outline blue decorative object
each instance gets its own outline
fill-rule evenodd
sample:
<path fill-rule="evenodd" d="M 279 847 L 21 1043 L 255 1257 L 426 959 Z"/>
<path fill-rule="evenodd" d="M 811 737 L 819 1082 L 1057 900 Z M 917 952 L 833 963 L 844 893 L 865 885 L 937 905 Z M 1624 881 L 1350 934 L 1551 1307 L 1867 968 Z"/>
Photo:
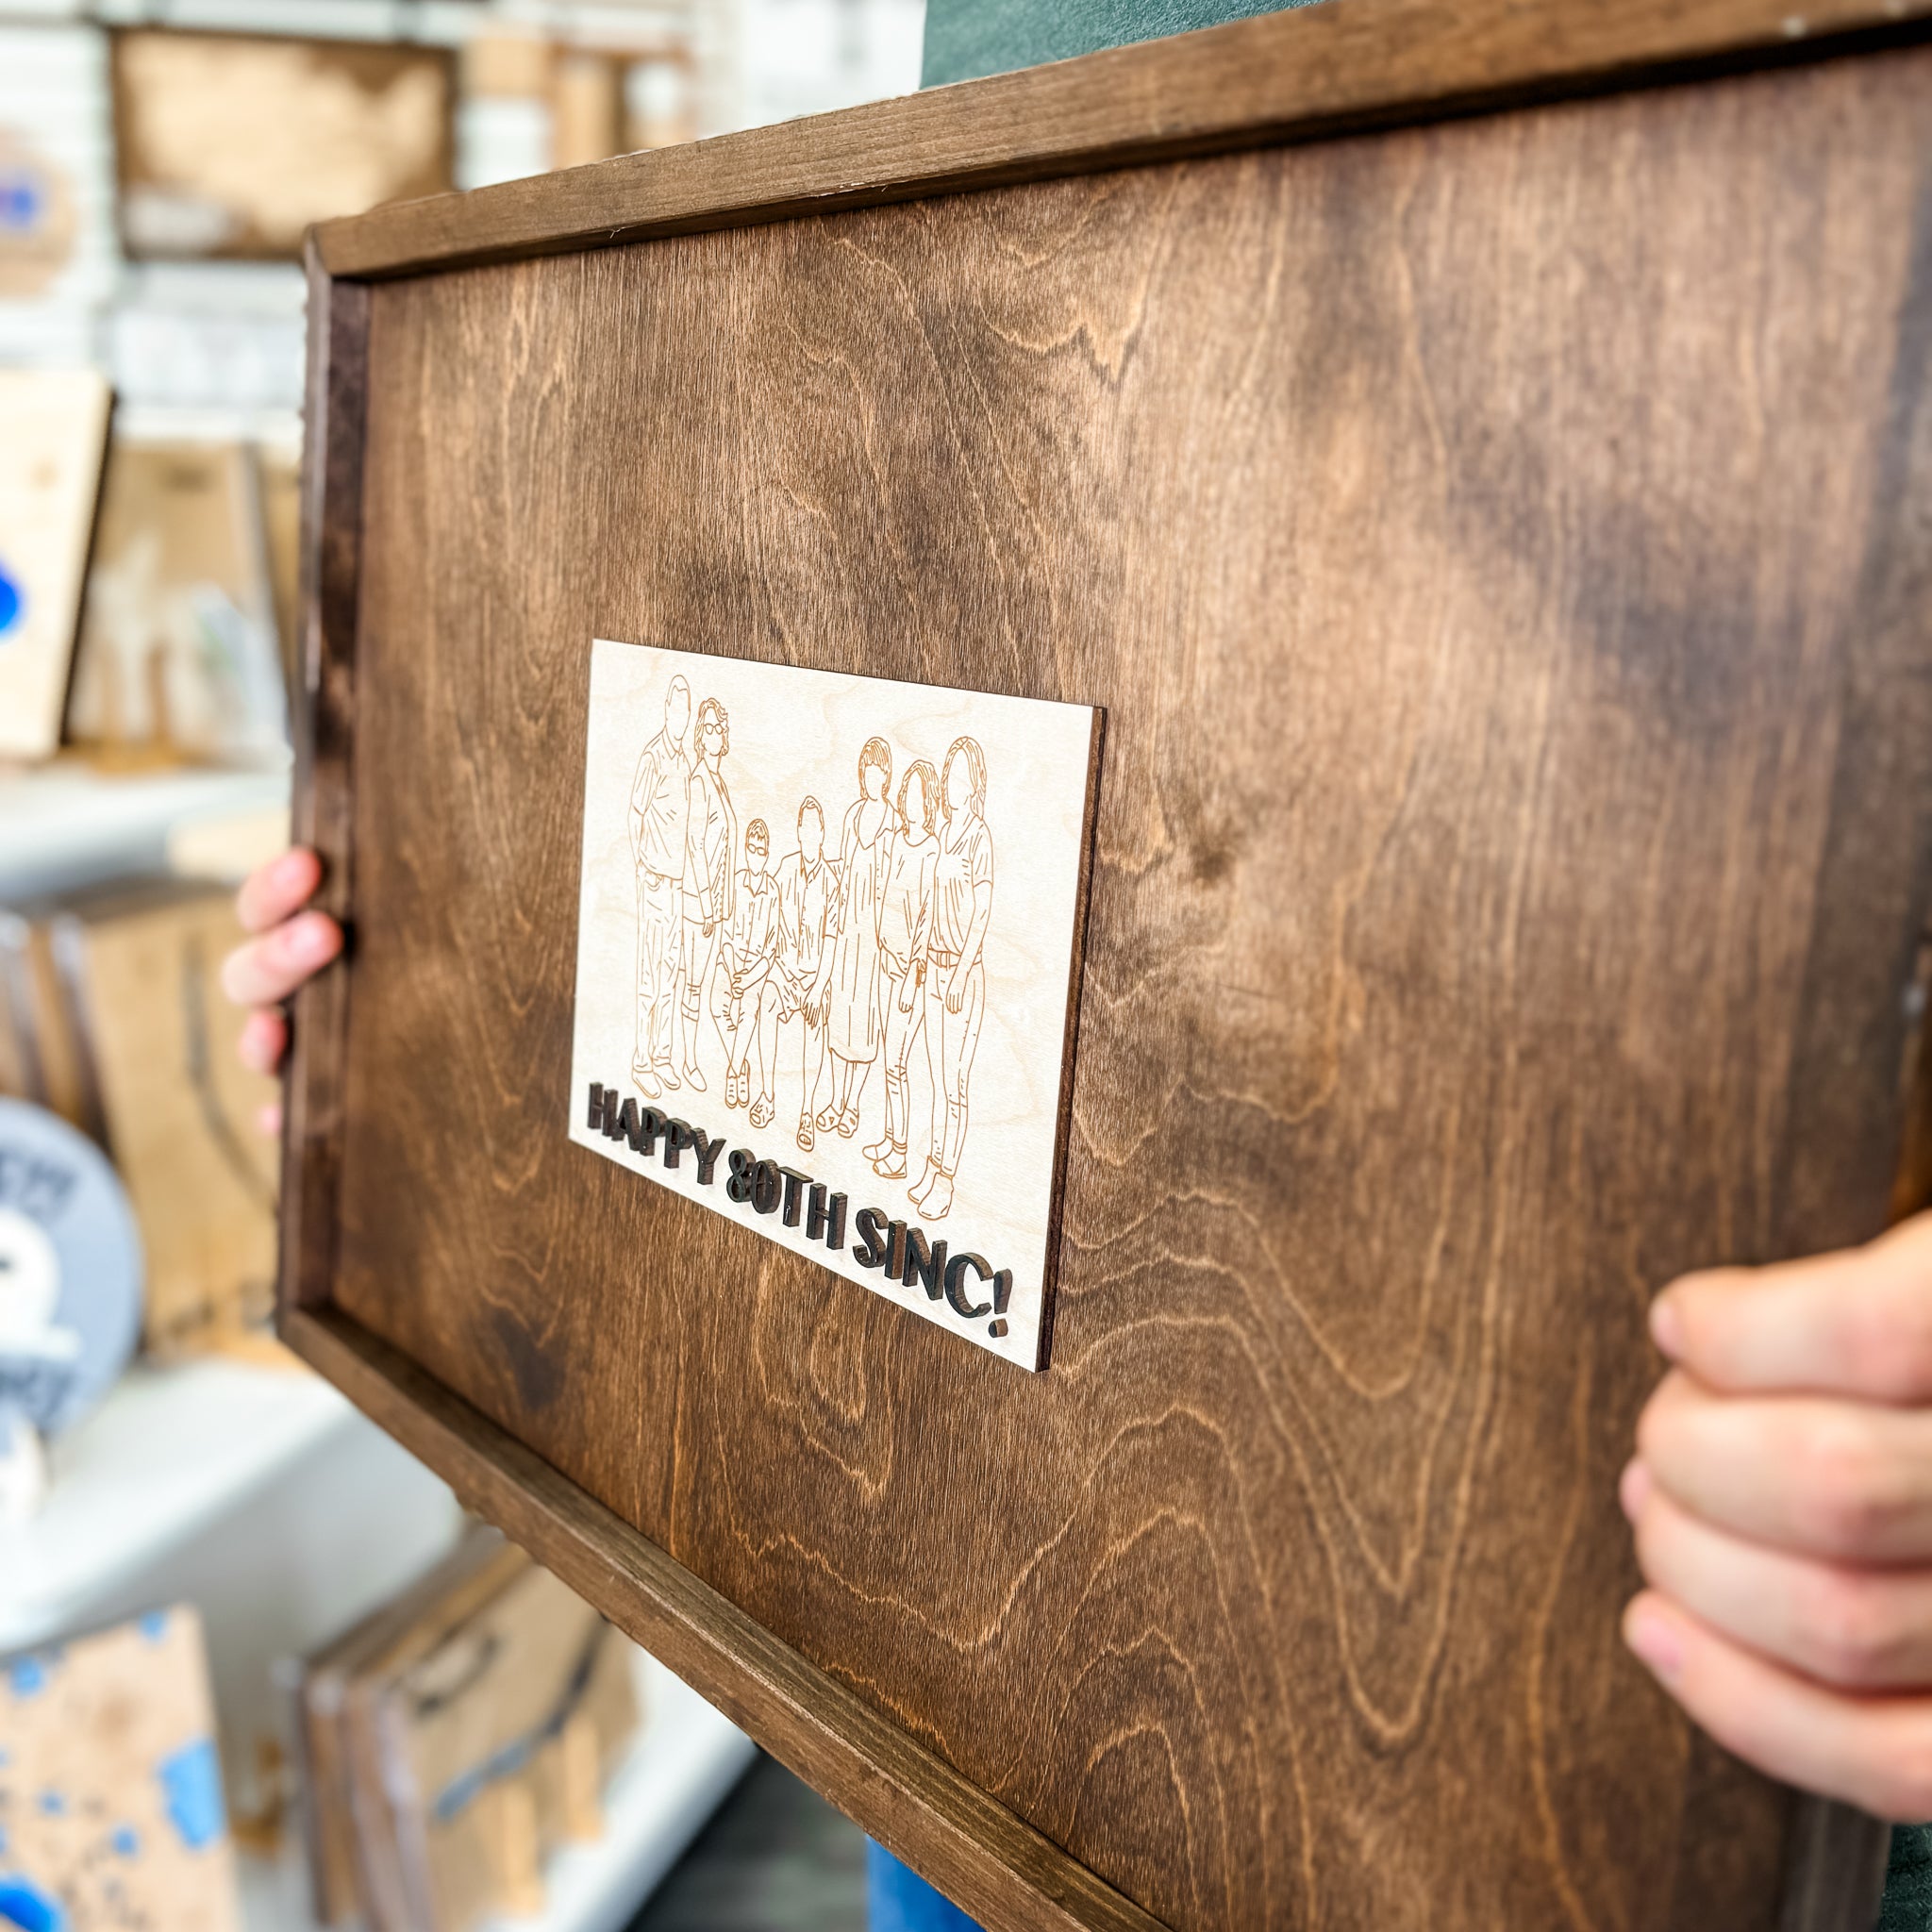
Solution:
<path fill-rule="evenodd" d="M 111 1836 L 110 1842 L 117 1855 L 125 1858 L 134 1858 L 140 1855 L 141 1843 L 138 1832 L 131 1825 L 122 1824 L 115 1829 Z"/>
<path fill-rule="evenodd" d="M 168 1816 L 186 1846 L 197 1851 L 220 1839 L 225 1827 L 218 1757 L 212 1740 L 201 1737 L 162 1761 L 157 1770 L 163 1787 Z"/>
<path fill-rule="evenodd" d="M 20 625 L 25 608 L 25 596 L 22 587 L 7 567 L 4 559 L 0 559 L 0 640 L 4 640 Z"/>
<path fill-rule="evenodd" d="M 20 1928 L 20 1932 L 68 1932 L 69 1920 L 58 1901 L 23 1876 L 0 1874 L 0 1924 Z"/>
<path fill-rule="evenodd" d="M 38 1695 L 46 1688 L 48 1674 L 44 1658 L 32 1653 L 16 1658 L 8 1668 L 8 1687 L 14 1697 L 24 1699 Z"/>
<path fill-rule="evenodd" d="M 165 1638 L 168 1627 L 168 1616 L 166 1610 L 156 1610 L 142 1614 L 139 1620 L 138 1626 L 142 1637 L 149 1641 L 158 1643 Z"/>

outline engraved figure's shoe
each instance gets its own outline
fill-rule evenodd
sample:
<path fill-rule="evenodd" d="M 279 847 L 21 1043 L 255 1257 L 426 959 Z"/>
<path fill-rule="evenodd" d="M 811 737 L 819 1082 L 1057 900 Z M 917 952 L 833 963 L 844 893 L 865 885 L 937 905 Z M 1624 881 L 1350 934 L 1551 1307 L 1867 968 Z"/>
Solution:
<path fill-rule="evenodd" d="M 815 1124 L 821 1131 L 831 1131 L 837 1127 L 841 1117 L 841 1110 L 837 1105 L 833 1104 L 821 1110 L 815 1118 Z"/>
<path fill-rule="evenodd" d="M 752 1105 L 749 1115 L 749 1124 L 756 1128 L 761 1128 L 770 1124 L 774 1115 L 774 1106 L 771 1099 L 762 1095 Z"/>
<path fill-rule="evenodd" d="M 874 1160 L 874 1171 L 881 1179 L 902 1179 L 906 1174 L 906 1149 L 903 1143 L 888 1143 L 887 1156 Z"/>
<path fill-rule="evenodd" d="M 655 1069 L 634 1060 L 631 1071 L 632 1082 L 646 1098 L 654 1100 L 660 1097 L 662 1090 L 656 1076 Z"/>
<path fill-rule="evenodd" d="M 858 1111 L 856 1106 L 849 1106 L 840 1114 L 836 1123 L 837 1130 L 841 1138 L 849 1140 L 855 1135 L 860 1124 Z"/>
<path fill-rule="evenodd" d="M 924 1194 L 930 1190 L 941 1172 L 937 1158 L 929 1156 L 925 1168 L 917 1185 L 908 1192 L 914 1204 L 923 1207 Z"/>
<path fill-rule="evenodd" d="M 656 1062 L 653 1069 L 654 1073 L 667 1090 L 675 1091 L 678 1089 L 681 1083 L 668 1057 Z"/>
<path fill-rule="evenodd" d="M 707 1084 L 701 1072 L 695 1065 L 687 1062 L 683 1071 L 683 1076 L 693 1091 L 701 1093 L 707 1091 Z"/>
<path fill-rule="evenodd" d="M 813 1121 L 809 1115 L 801 1115 L 796 1133 L 796 1142 L 801 1151 L 808 1153 L 813 1150 L 814 1143 Z"/>
<path fill-rule="evenodd" d="M 880 1140 L 866 1146 L 862 1151 L 864 1158 L 871 1161 L 875 1162 L 885 1158 L 891 1151 L 893 1144 L 888 1137 Z"/>
<path fill-rule="evenodd" d="M 936 1168 L 931 1181 L 919 1204 L 923 1216 L 929 1221 L 939 1221 L 948 1214 L 953 1199 L 954 1184 L 951 1176 Z"/>

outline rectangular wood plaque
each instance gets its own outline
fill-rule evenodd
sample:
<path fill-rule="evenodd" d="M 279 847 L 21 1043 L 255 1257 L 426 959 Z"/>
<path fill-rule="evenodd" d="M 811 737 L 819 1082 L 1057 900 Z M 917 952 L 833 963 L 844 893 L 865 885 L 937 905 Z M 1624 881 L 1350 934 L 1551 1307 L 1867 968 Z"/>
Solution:
<path fill-rule="evenodd" d="M 591 649 L 572 1079 L 572 1139 L 1026 1368 L 1043 1367 L 1088 827 L 1100 720 L 1087 708 L 598 641 Z"/>
<path fill-rule="evenodd" d="M 994 1932 L 1022 1927 L 1867 1932 L 1885 1860 L 1883 1825 L 1771 1785 L 1691 1728 L 1618 1640 L 1637 1573 L 1614 1488 L 1659 1364 L 1644 1331 L 1648 1295 L 1685 1267 L 1802 1254 L 1868 1238 L 1932 1195 L 1924 1017 L 1932 956 L 1932 0 L 1332 0 L 1194 35 L 324 226 L 313 237 L 301 836 L 321 847 L 349 956 L 297 1001 L 283 1200 L 283 1332 L 485 1513 Z M 674 664 L 724 712 L 733 839 L 764 821 L 767 868 L 795 860 L 808 789 L 841 864 L 866 739 L 941 774 L 956 737 L 979 741 L 994 871 L 986 959 L 1038 941 L 1041 972 L 1026 1154 L 1003 1154 L 992 1033 L 981 1031 L 949 1212 L 917 1212 L 939 1112 L 924 1031 L 909 1050 L 904 1179 L 875 1172 L 884 1071 L 800 1148 L 807 1028 L 772 1007 L 773 1118 L 732 1107 L 710 963 L 697 991 L 699 1108 L 681 1058 L 688 972 L 637 1049 L 640 891 L 630 808 Z M 1049 1372 L 1018 1375 L 961 1334 L 1037 1355 L 916 1285 L 867 1294 L 808 1248 L 812 1182 L 895 1218 L 1052 1291 Z M 740 1147 L 797 1173 L 799 1225 L 714 1198 Z M 1053 910 L 1018 921 L 1019 814 L 1044 806 Z M 1051 782 L 1022 777 L 1003 717 L 1065 721 Z M 850 713 L 770 722 L 793 689 L 852 693 Z M 722 1143 L 708 1189 L 665 1117 Z M 688 890 L 721 892 L 714 841 Z"/>

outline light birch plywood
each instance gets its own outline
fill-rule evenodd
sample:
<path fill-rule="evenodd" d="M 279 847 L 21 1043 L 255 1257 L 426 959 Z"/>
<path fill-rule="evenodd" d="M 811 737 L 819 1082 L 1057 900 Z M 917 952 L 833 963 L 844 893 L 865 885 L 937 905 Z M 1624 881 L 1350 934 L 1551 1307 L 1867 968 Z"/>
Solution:
<path fill-rule="evenodd" d="M 572 1139 L 1024 1367 L 1044 1367 L 1050 1328 L 1053 1251 L 1098 712 L 1088 708 L 602 641 L 592 645 L 571 1099 Z"/>

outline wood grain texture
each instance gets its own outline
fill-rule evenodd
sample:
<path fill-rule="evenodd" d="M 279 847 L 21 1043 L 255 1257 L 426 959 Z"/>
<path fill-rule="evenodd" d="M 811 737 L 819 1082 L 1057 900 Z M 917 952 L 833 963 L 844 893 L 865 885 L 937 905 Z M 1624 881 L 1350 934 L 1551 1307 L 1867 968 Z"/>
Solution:
<path fill-rule="evenodd" d="M 370 291 L 365 285 L 334 282 L 320 266 L 311 242 L 307 266 L 308 318 L 303 489 L 302 631 L 297 646 L 303 696 L 293 709 L 296 763 L 291 840 L 320 854 L 325 871 L 317 904 L 349 925 L 353 809 L 354 679 L 363 515 L 362 467 L 366 420 Z M 308 983 L 292 1001 L 293 1033 L 284 1076 L 284 1146 L 277 1310 L 326 1302 L 330 1291 L 343 1126 L 341 1084 L 349 975 L 337 972 Z"/>
<path fill-rule="evenodd" d="M 336 276 L 373 277 L 591 247 L 1234 148 L 1296 140 L 1626 85 L 1634 75 L 1679 75 L 1808 53 L 1838 41 L 1922 31 L 1931 0 L 1585 0 L 1541 6 L 1481 0 L 1325 0 L 1322 7 L 1255 19 L 798 121 L 455 195 L 395 204 L 315 230 L 323 263 Z"/>
<path fill-rule="evenodd" d="M 1870 1833 L 1752 1777 L 1690 1730 L 1622 1652 L 1615 1617 L 1636 1578 L 1612 1488 L 1657 1366 L 1642 1330 L 1648 1292 L 1683 1267 L 1848 1242 L 1883 1225 L 1901 1167 L 1916 951 L 1932 898 L 1932 54 L 1911 50 L 1487 118 L 393 282 L 370 297 L 358 675 L 354 1007 L 343 1047 L 336 1308 L 414 1365 L 337 1373 L 445 1470 L 476 1467 L 420 1423 L 449 1390 L 508 1433 L 475 1476 L 491 1514 L 582 1545 L 568 1574 L 596 1597 L 617 1519 L 701 1584 L 788 1657 L 1170 1926 L 1828 1927 L 1871 1900 Z M 1028 1381 L 564 1141 L 588 641 L 600 634 L 1097 705 L 1107 709 L 1052 1372 Z M 860 1747 L 808 1772 L 867 1825 L 894 1816 Z M 924 1813 L 886 1840 L 946 1883 Z M 743 1707 L 767 1739 L 789 1707 L 757 1688 Z"/>
<path fill-rule="evenodd" d="M 988 1796 L 836 1677 L 815 1668 L 610 1511 L 586 1496 L 511 1437 L 439 1385 L 408 1358 L 332 1310 L 293 1313 L 284 1329 L 292 1347 L 452 1484 L 466 1507 L 491 1521 L 808 1782 L 852 1798 L 868 1832 L 910 1860 L 986 1925 L 1027 1932 L 1158 1932 L 1156 1922 Z"/>

